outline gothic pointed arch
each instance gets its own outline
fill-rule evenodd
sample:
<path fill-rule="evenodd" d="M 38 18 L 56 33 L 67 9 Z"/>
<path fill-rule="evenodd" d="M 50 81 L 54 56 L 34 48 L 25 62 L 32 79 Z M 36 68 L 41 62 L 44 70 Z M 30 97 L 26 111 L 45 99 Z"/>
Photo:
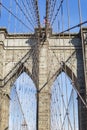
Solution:
<path fill-rule="evenodd" d="M 50 94 L 51 94 L 50 103 L 50 118 L 51 130 L 56 129 L 62 129 L 73 130 L 74 128 L 77 129 L 79 128 L 78 123 L 78 101 L 77 99 L 78 95 L 76 91 L 77 87 L 78 86 L 74 86 L 78 83 L 76 83 L 76 78 L 74 74 L 68 66 L 64 66 L 66 65 L 64 63 L 61 68 L 59 70 L 51 87 Z"/>
<path fill-rule="evenodd" d="M 30 130 L 36 129 L 36 111 L 37 107 L 36 102 L 37 102 L 36 98 L 36 94 L 37 92 L 36 87 L 33 81 L 24 68 L 25 71 L 22 71 L 18 77 L 14 82 L 12 85 L 10 93 L 10 98 L 11 98 L 10 102 L 9 117 L 9 130 L 15 129 L 15 125 L 17 129 L 17 130 L 24 129 L 32 129 Z"/>
<path fill-rule="evenodd" d="M 27 67 L 25 66 L 23 65 L 25 64 L 22 64 L 15 69 L 15 67 L 6 75 L 2 81 L 2 85 L 1 88 L 5 87 L 5 86 L 9 88 L 7 89 L 11 89 L 8 87 L 13 86 L 12 85 L 20 75 L 24 72 L 29 76 L 30 76 L 30 77 L 33 81 L 35 85 L 36 86 L 35 82 L 34 82 L 33 77 L 31 73 Z M 11 86 L 9 86 L 9 85 L 10 85 Z"/>
<path fill-rule="evenodd" d="M 63 72 L 69 77 L 71 81 L 74 86 L 74 88 L 75 86 L 78 91 L 79 89 L 79 84 L 77 78 L 77 77 L 73 71 L 64 63 L 62 63 L 62 65 L 56 72 L 53 76 L 50 83 L 50 87 L 51 87 L 53 83 L 56 79 L 61 73 L 62 72 Z M 49 89 L 49 91 L 50 91 L 50 90 Z"/>

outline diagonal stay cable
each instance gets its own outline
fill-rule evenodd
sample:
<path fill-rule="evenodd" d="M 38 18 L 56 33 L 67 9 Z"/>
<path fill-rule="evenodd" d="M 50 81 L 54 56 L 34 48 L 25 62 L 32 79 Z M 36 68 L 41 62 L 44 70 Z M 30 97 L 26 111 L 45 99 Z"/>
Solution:
<path fill-rule="evenodd" d="M 21 11 L 26 18 L 27 20 L 30 24 L 30 26 L 31 24 L 34 29 L 34 27 L 32 23 L 24 11 L 21 7 L 19 3 L 18 4 L 17 0 L 15 0 L 15 2 L 18 6 Z"/>
<path fill-rule="evenodd" d="M 31 16 L 28 9 L 27 8 L 23 0 L 22 1 L 22 3 L 27 13 L 27 17 L 29 17 L 33 25 L 34 28 L 34 23 L 32 18 L 34 17 L 31 17 Z"/>
<path fill-rule="evenodd" d="M 56 104 L 57 104 L 56 108 L 53 104 L 53 106 L 56 110 L 57 111 L 58 111 L 60 119 L 60 123 L 62 124 L 62 115 L 61 117 L 62 114 L 61 109 L 60 105 L 61 107 L 60 103 L 57 102 Z M 53 97 L 57 99 L 55 100 L 60 102 L 57 96 L 58 96 L 58 94 L 55 90 L 55 97 Z M 55 84 L 54 87 L 55 89 Z M 60 93 L 59 92 L 59 94 L 60 94 Z"/>
<path fill-rule="evenodd" d="M 70 122 L 69 117 L 68 113 L 69 114 L 68 112 L 68 108 L 72 99 L 73 91 L 73 87 L 71 91 L 71 92 L 68 103 L 66 110 L 66 111 L 63 122 L 62 126 L 63 128 L 65 118 L 67 117 L 65 116 L 68 116 L 69 124 Z M 72 130 L 74 129 L 72 127 L 71 124 L 70 125 Z"/>
<path fill-rule="evenodd" d="M 36 16 L 38 24 L 39 31 L 40 33 L 40 20 L 39 11 L 38 4 L 38 0 L 35 0 L 35 4 Z"/>
<path fill-rule="evenodd" d="M 83 99 L 81 95 L 74 85 L 73 86 L 76 92 L 85 106 L 87 109 L 87 104 L 84 99 Z M 76 52 L 75 50 L 67 60 L 66 59 L 65 63 L 64 62 L 63 63 L 62 69 L 66 72 L 64 68 L 66 65 L 66 64 L 64 64 L 67 62 L 68 62 L 68 60 L 72 58 L 72 57 L 75 53 Z M 59 65 L 59 61 L 55 54 L 56 53 L 52 50 L 54 54 L 54 55 L 56 58 Z M 70 80 L 70 79 L 69 78 L 69 80 Z M 44 85 L 45 85 L 45 84 L 44 83 Z"/>
<path fill-rule="evenodd" d="M 68 105 L 66 109 L 65 101 L 64 101 L 63 93 L 60 86 L 60 84 L 57 79 L 57 81 L 58 82 L 59 90 L 60 90 L 61 96 L 62 98 L 63 105 L 66 111 L 66 114 L 67 114 L 67 110 L 68 110 Z M 69 120 L 70 126 L 72 130 L 72 127 L 69 116 L 68 116 L 68 120 Z M 71 99 L 71 96 L 70 95 L 69 104 L 70 104 L 70 99 Z M 65 120 L 65 118 L 64 118 L 63 125 Z M 72 91 L 71 91 L 71 94 L 72 94 Z M 66 116 L 65 116 L 66 117 Z"/>
<path fill-rule="evenodd" d="M 54 23 L 54 21 L 55 21 L 58 14 L 64 1 L 65 0 L 61 0 L 60 4 L 54 17 L 53 21 L 51 23 L 51 27 Z"/>
<path fill-rule="evenodd" d="M 38 23 L 36 15 L 36 9 L 35 4 L 35 0 L 31 1 L 33 0 L 28 1 L 28 3 L 29 7 L 33 14 L 35 19 L 37 21 L 37 25 Z"/>
<path fill-rule="evenodd" d="M 49 0 L 49 1 L 48 5 L 49 3 L 48 8 L 49 19 L 50 19 L 51 11 L 53 6 L 52 1 L 53 0 Z"/>
<path fill-rule="evenodd" d="M 9 13 L 14 17 L 23 25 L 31 31 L 33 32 L 33 30 L 27 25 L 18 17 L 10 10 L 2 3 L 0 3 L 1 6 Z"/>
<path fill-rule="evenodd" d="M 85 100 L 83 98 L 78 90 L 74 85 L 73 83 L 73 87 L 80 99 L 86 108 L 87 108 L 87 104 Z M 69 80 L 71 81 L 70 78 Z M 68 78 L 69 78 L 69 77 L 68 76 Z"/>
<path fill-rule="evenodd" d="M 76 24 L 76 25 L 69 28 L 59 33 L 58 34 L 58 35 L 66 32 L 76 28 L 81 26 L 82 25 L 87 24 L 87 20 L 82 22 L 78 24 Z"/>
<path fill-rule="evenodd" d="M 46 86 L 54 77 L 55 76 L 59 73 L 60 73 L 60 72 L 59 68 L 51 77 L 45 84 L 44 82 L 44 85 L 40 88 L 38 92 L 41 92 L 43 88 L 47 87 Z M 60 68 L 61 68 L 61 67 L 60 66 Z"/>
<path fill-rule="evenodd" d="M 28 59 L 32 56 L 31 55 L 35 54 L 34 53 L 34 49 L 30 49 L 24 56 L 24 57 L 21 58 L 19 62 L 17 62 L 17 63 L 12 69 L 4 78 L 5 79 L 0 80 L 5 83 L 1 86 L 0 87 L 4 87 L 4 86 L 12 77 L 16 72 L 19 67 L 20 69 L 20 65 L 21 67 L 27 60 Z M 35 45 L 37 44 L 33 45 L 33 48 Z"/>
<path fill-rule="evenodd" d="M 57 70 L 45 84 L 44 82 L 44 84 L 38 92 L 42 91 L 42 89 L 46 87 L 46 86 L 54 77 L 55 76 L 59 73 L 60 73 L 60 69 L 64 70 L 65 72 L 64 65 L 63 65 L 59 67 L 61 68 Z M 73 86 L 76 92 L 80 98 L 82 102 L 85 106 L 87 109 L 87 104 L 84 100 L 79 92 L 73 84 Z M 69 78 L 69 80 L 70 80 L 70 79 Z"/>
<path fill-rule="evenodd" d="M 14 87 L 14 88 L 18 102 L 19 102 L 20 108 L 24 118 L 25 123 L 27 124 L 27 123 L 24 112 L 23 111 L 20 101 L 16 88 L 15 84 Z M 27 127 L 27 130 L 29 129 Z M 28 127 L 28 124 L 27 126 Z"/>
<path fill-rule="evenodd" d="M 55 8 L 57 0 L 54 1 L 53 9 L 51 10 L 50 19 L 50 24 L 53 16 L 53 15 Z"/>
<path fill-rule="evenodd" d="M 1 0 L 0 1 L 0 18 L 1 16 Z"/>
<path fill-rule="evenodd" d="M 70 104 L 71 99 L 72 95 L 72 90 L 69 98 L 69 101 L 67 107 L 66 109 L 65 107 L 66 112 L 62 123 L 62 118 L 61 121 L 61 130 L 63 129 L 64 122 L 67 114 L 68 117 L 67 113 L 68 111 L 68 107 Z M 59 103 L 57 103 L 59 112 L 60 114 L 61 115 L 61 109 Z M 68 118 L 69 122 L 71 129 L 72 129 L 71 123 L 69 117 Z M 61 92 L 61 90 L 60 89 L 62 88 L 59 87 L 59 92 Z M 59 86 L 59 83 L 57 78 L 58 86 Z M 65 106 L 64 100 L 63 102 L 64 106 Z M 57 99 L 57 93 L 55 94 L 56 96 Z M 60 115 L 60 119 L 61 117 Z M 61 94 L 62 94 L 63 93 L 61 93 Z M 62 98 L 62 100 L 63 100 L 63 99 Z"/>
<path fill-rule="evenodd" d="M 31 5 L 30 1 L 26 0 L 26 3 L 30 12 L 30 14 L 31 14 L 35 24 L 37 24 L 36 21 L 36 17 L 34 16 L 36 16 L 34 12 L 34 8 L 33 11 Z"/>
<path fill-rule="evenodd" d="M 26 0 L 27 3 L 31 14 L 32 14 L 32 16 L 36 24 L 37 27 L 38 23 L 36 15 L 35 5 L 35 1 L 31 1 L 31 0 L 30 1 Z"/>
<path fill-rule="evenodd" d="M 48 7 L 49 19 L 50 21 L 50 17 L 53 9 L 54 4 L 52 3 L 55 1 L 50 0 L 50 2 L 48 2 Z"/>

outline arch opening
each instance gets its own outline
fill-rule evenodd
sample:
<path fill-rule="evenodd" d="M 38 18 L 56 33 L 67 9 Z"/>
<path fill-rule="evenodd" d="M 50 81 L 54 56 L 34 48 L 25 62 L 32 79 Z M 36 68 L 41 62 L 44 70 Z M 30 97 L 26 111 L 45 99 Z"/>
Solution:
<path fill-rule="evenodd" d="M 57 77 L 53 84 L 51 88 L 51 95 L 50 112 L 50 119 L 51 117 L 50 121 L 51 127 L 50 125 L 51 130 L 76 130 L 80 129 L 78 127 L 78 109 L 77 94 L 74 88 L 71 80 L 67 75 L 65 72 L 61 72 Z"/>
<path fill-rule="evenodd" d="M 24 72 L 23 72 L 14 83 L 11 89 L 10 96 L 11 100 L 10 101 L 9 118 L 9 130 L 28 130 L 28 129 L 32 130 L 36 130 L 36 111 L 37 107 L 36 103 L 37 105 L 36 94 L 36 88 L 31 78 Z"/>

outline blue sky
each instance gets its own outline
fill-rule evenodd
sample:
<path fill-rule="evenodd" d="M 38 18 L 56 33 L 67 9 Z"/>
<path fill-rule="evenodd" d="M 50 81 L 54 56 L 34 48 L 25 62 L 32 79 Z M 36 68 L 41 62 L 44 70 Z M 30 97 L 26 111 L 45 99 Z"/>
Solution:
<path fill-rule="evenodd" d="M 30 30 L 22 25 L 21 25 L 19 21 L 17 20 L 11 15 L 2 7 L 1 6 L 1 11 L 0 26 L 8 27 L 7 28 L 9 32 L 29 32 L 29 33 L 32 31 Z M 69 6 L 70 22 L 70 27 L 75 25 L 79 23 L 78 6 L 78 0 L 69 0 L 67 1 L 69 1 Z M 3 5 L 4 5 L 22 20 L 27 25 L 34 31 L 32 27 L 23 15 L 19 8 L 16 6 L 15 1 L 16 0 L 11 0 L 7 1 L 6 0 L 2 0 Z M 39 8 L 40 18 L 41 26 L 43 26 L 43 21 L 44 21 L 43 19 L 45 15 L 46 11 L 45 12 L 46 7 L 45 5 L 46 1 L 44 0 L 38 0 Z M 87 0 L 80 0 L 81 6 L 82 17 L 82 21 L 83 21 L 87 20 L 87 14 L 86 16 L 87 8 Z M 64 22 L 63 20 L 64 29 L 67 29 L 68 27 L 68 20 L 67 15 L 66 2 L 67 0 L 66 0 L 64 0 L 63 5 L 63 16 Z M 58 17 L 59 17 L 60 21 L 59 19 L 60 25 L 60 31 L 62 31 L 62 20 L 60 16 L 61 12 L 61 10 L 57 18 L 57 20 L 54 22 L 53 29 L 54 32 L 58 32 Z M 55 8 L 54 15 L 55 15 L 57 9 L 58 9 L 60 2 L 60 0 L 57 0 Z M 25 14 L 29 15 L 28 14 L 27 12 L 28 11 L 24 10 L 24 7 L 20 0 L 17 0 L 18 1 L 25 12 Z M 28 10 L 28 6 L 26 2 L 26 0 L 25 3 Z M 77 29 L 76 29 L 77 31 L 79 30 Z M 73 29 L 72 31 L 74 31 Z"/>
<path fill-rule="evenodd" d="M 13 130 L 15 129 L 15 125 L 17 130 L 23 129 L 23 126 L 22 126 L 24 122 L 28 125 L 27 126 L 28 130 L 35 130 L 36 128 L 36 88 L 33 82 L 29 76 L 25 73 L 25 72 L 21 74 L 18 79 L 17 79 L 12 87 L 11 92 L 11 96 L 10 94 L 11 99 L 10 104 L 10 108 L 9 113 L 10 111 L 9 124 L 9 130 Z"/>
<path fill-rule="evenodd" d="M 77 95 L 71 83 L 71 81 L 69 77 L 63 72 L 57 77 L 57 78 L 54 82 L 51 89 L 52 94 L 51 99 L 51 130 L 59 130 L 63 129 L 67 130 L 74 130 L 74 126 L 75 128 L 75 130 L 78 130 L 78 114 L 77 99 L 76 100 L 77 96 Z M 74 101 L 75 109 L 75 116 L 73 113 L 73 103 Z M 75 118 L 75 126 L 73 122 Z M 67 117 L 66 111 L 67 112 L 69 113 Z M 63 124 L 64 121 L 64 126 Z M 60 116 L 61 114 L 61 118 Z M 64 118 L 65 116 L 65 120 Z M 70 125 L 71 123 L 71 127 Z M 72 129 L 71 128 L 72 126 Z"/>
<path fill-rule="evenodd" d="M 27 125 L 28 130 L 36 130 L 36 88 L 33 82 L 29 76 L 24 72 L 19 77 L 15 82 L 12 87 L 11 92 L 11 96 L 10 94 L 11 99 L 10 104 L 10 108 L 9 113 L 10 111 L 9 124 L 9 130 L 14 130 L 16 125 L 16 129 L 18 130 L 23 129 L 23 123 L 26 123 Z M 57 77 L 57 78 L 54 82 L 51 88 L 51 108 L 50 106 L 51 115 L 50 120 L 51 118 L 51 130 L 60 130 L 57 128 L 61 128 L 64 120 L 64 115 L 66 115 L 67 105 L 69 105 L 68 109 L 69 115 L 69 119 L 72 125 L 73 130 L 74 130 L 73 115 L 73 101 L 74 101 L 75 109 L 75 126 L 76 130 L 78 130 L 78 115 L 77 98 L 76 100 L 77 96 L 76 93 L 73 87 L 72 86 L 71 81 L 67 75 L 63 72 Z M 65 126 L 66 130 L 68 130 L 68 124 L 69 126 L 69 130 L 71 130 L 70 124 L 68 120 L 67 116 L 66 116 L 63 128 L 64 128 Z M 61 115 L 61 121 L 60 118 L 60 113 Z M 72 98 L 71 97 L 70 99 L 71 95 L 73 95 Z M 62 100 L 62 96 L 63 94 L 63 98 Z M 64 101 L 64 102 L 62 101 L 63 99 Z M 67 102 L 66 100 L 67 97 Z M 54 127 L 55 125 L 55 129 Z M 74 100 L 73 99 L 74 97 Z"/>

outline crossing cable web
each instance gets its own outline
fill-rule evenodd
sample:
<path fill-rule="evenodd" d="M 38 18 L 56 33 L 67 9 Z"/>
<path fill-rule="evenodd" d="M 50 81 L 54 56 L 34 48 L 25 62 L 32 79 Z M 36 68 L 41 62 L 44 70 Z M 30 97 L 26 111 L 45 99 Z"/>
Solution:
<path fill-rule="evenodd" d="M 73 67 L 76 69 L 75 66 L 73 66 L 74 61 L 74 58 L 72 54 L 73 54 L 77 55 L 73 52 L 71 40 L 71 31 L 75 32 L 80 30 L 82 26 L 86 26 L 87 24 L 87 18 L 84 11 L 81 11 L 84 10 L 82 1 L 78 0 L 74 5 L 73 1 L 66 0 L 62 0 L 58 1 L 54 0 L 55 1 L 48 0 L 46 14 L 47 14 L 46 18 L 48 18 L 47 21 L 47 30 L 50 26 L 55 31 L 53 32 L 58 32 L 59 37 L 59 44 L 61 47 L 61 43 L 60 41 L 62 41 L 63 47 L 62 47 L 63 49 L 59 51 L 60 57 L 58 56 L 60 58 L 57 58 L 57 54 L 54 54 L 54 59 L 56 56 L 59 65 L 63 60 L 64 64 L 67 61 L 65 57 L 66 50 L 64 49 L 66 48 L 65 43 L 66 41 L 63 37 L 63 40 L 61 40 L 61 36 L 65 37 L 64 36 L 64 33 L 68 33 L 69 37 L 70 49 L 70 55 L 71 53 L 70 60 L 68 61 L 71 65 L 71 70 L 73 70 Z M 60 82 L 62 83 L 58 83 L 58 86 L 56 82 L 57 82 L 57 79 L 56 79 L 52 88 L 51 95 L 52 93 L 51 104 L 51 128 L 55 130 L 67 130 L 65 129 L 72 130 L 77 130 L 79 129 L 78 124 L 78 107 L 76 107 L 77 102 L 76 99 L 78 95 L 80 99 L 83 103 L 86 108 L 87 108 L 87 105 L 85 101 L 82 97 L 79 92 L 73 84 L 74 78 L 73 71 L 72 73 L 71 79 L 70 83 L 73 85 L 69 85 L 69 81 L 67 81 L 67 77 L 66 64 L 64 70 L 66 74 L 63 73 L 61 68 L 61 71 L 60 76 L 59 74 L 57 78 L 60 78 Z M 67 86 L 70 87 L 69 93 L 71 90 L 71 92 L 70 96 L 67 92 Z M 56 73 L 47 81 L 49 82 L 56 74 Z M 83 59 L 85 59 L 84 54 L 84 48 L 82 49 L 83 53 Z M 41 89 L 41 91 L 45 87 L 47 83 L 46 84 L 45 83 Z M 55 4 L 56 2 L 60 2 L 56 5 L 58 6 L 57 8 Z M 86 72 L 85 65 L 84 68 L 85 72 Z M 76 20 L 73 21 L 73 18 L 74 20 L 76 16 Z M 85 1 L 84 4 L 85 7 L 85 4 L 87 1 Z M 64 76 L 66 80 L 64 81 Z M 66 107 L 64 109 L 64 106 L 68 106 Z M 55 52 L 52 49 L 53 53 Z M 72 108 L 68 108 L 71 107 L 72 105 Z M 61 88 L 60 89 L 60 90 L 57 89 Z M 75 94 L 76 96 L 73 95 Z M 72 5 L 72 9 L 71 7 Z M 73 12 L 72 10 L 73 8 Z M 58 25 L 58 29 L 57 27 Z M 64 83 L 64 87 L 63 85 Z M 66 91 L 66 95 L 65 93 Z M 70 103 L 70 107 L 69 105 Z M 81 9 L 82 7 L 82 10 Z M 81 36 L 82 38 L 82 35 Z M 83 48 L 83 45 L 82 46 Z"/>
<path fill-rule="evenodd" d="M 78 110 L 77 103 L 77 99 L 78 95 L 84 104 L 86 106 L 85 102 L 81 96 L 78 91 L 75 90 L 72 84 L 73 84 L 73 79 L 74 77 L 72 72 L 72 74 L 71 80 L 65 73 L 67 73 L 66 68 L 66 64 L 65 65 L 64 69 L 61 63 L 63 63 L 61 62 L 67 63 L 67 60 L 71 65 L 71 70 L 73 67 L 73 62 L 74 58 L 73 57 L 73 53 L 75 54 L 73 51 L 70 42 L 70 55 L 71 53 L 70 60 L 69 60 L 65 58 L 65 39 L 62 39 L 63 47 L 63 49 L 60 49 L 59 52 L 57 53 L 56 53 L 52 50 L 51 49 L 52 57 L 50 65 L 54 65 L 53 66 L 55 74 L 50 78 L 48 76 L 48 81 L 44 84 L 39 92 L 47 85 L 51 78 L 52 79 L 57 73 L 56 71 L 55 73 L 54 59 L 58 60 L 57 65 L 59 64 L 64 70 L 66 72 L 64 73 L 62 69 L 61 68 L 61 72 L 56 79 L 52 87 L 51 94 L 51 108 L 50 106 L 51 112 L 51 129 L 54 130 L 78 130 L 78 121 L 77 117 L 78 113 L 77 108 Z M 68 32 L 69 34 L 69 41 L 71 41 L 71 30 L 74 29 L 80 28 L 80 25 L 83 25 L 87 23 L 86 21 L 86 17 L 84 15 L 83 21 L 73 21 L 77 23 L 72 24 L 72 19 L 74 18 L 71 18 L 70 11 L 72 12 L 73 12 L 75 18 L 75 13 L 72 11 L 71 10 L 71 4 L 73 1 L 72 2 L 68 0 L 57 0 L 51 1 L 53 0 L 48 0 L 47 15 L 48 20 L 47 27 L 52 26 L 54 32 L 58 32 L 59 36 L 59 45 L 61 45 L 61 32 L 64 37 L 64 32 Z M 38 10 L 36 4 L 37 6 L 37 0 L 36 2 L 33 0 L 27 0 L 19 2 L 19 0 L 10 1 L 10 8 L 6 8 L 8 7 L 4 1 L 0 3 L 1 7 L 1 8 L 5 9 L 7 13 L 8 11 L 9 17 L 9 25 L 10 23 L 9 29 L 10 31 L 11 23 L 11 21 L 13 17 L 15 18 L 14 22 L 12 22 L 15 26 L 15 32 L 18 30 L 18 31 L 27 32 L 33 32 L 35 27 L 37 26 L 40 27 L 39 19 L 38 14 Z M 18 95 L 15 90 L 15 97 L 16 97 L 13 102 L 15 105 L 13 106 L 18 106 L 19 113 L 15 113 L 18 115 L 16 115 L 17 119 L 22 118 L 25 124 L 27 125 L 26 120 L 23 115 L 24 115 L 21 109 L 20 103 L 18 99 Z M 17 22 L 24 26 L 24 30 L 20 30 L 22 29 L 22 26 L 21 25 L 19 30 L 17 27 Z M 36 53 L 34 53 L 35 51 L 33 50 L 31 54 L 31 56 L 36 56 Z M 37 57 L 34 62 L 34 63 L 38 63 Z M 18 126 L 18 128 L 21 123 L 22 125 L 21 119 L 20 122 Z M 24 94 L 26 94 L 25 89 L 23 91 Z M 49 76 L 50 74 L 52 70 L 50 70 L 49 72 Z M 58 53 L 60 55 L 58 59 Z M 15 8 L 13 9 L 13 4 Z M 22 96 L 19 98 L 22 99 Z M 15 125 L 15 122 L 13 121 L 14 122 L 13 124 Z M 14 111 L 15 111 L 15 107 L 14 107 Z M 85 0 L 84 5 L 86 2 Z M 23 67 L 22 70 L 20 71 L 23 71 Z M 27 98 L 23 99 L 26 100 L 26 99 Z M 64 8 L 66 7 L 67 9 Z M 29 8 L 29 13 L 28 11 Z M 66 15 L 63 14 L 65 13 Z M 66 17 L 67 19 L 64 18 Z M 65 5 L 64 3 L 65 1 Z M 16 8 L 16 12 L 15 10 Z"/>
<path fill-rule="evenodd" d="M 13 120 L 15 121 L 13 122 L 11 127 L 11 116 L 13 116 L 11 111 L 10 113 L 10 122 L 9 120 L 10 126 L 9 124 L 10 129 L 13 128 L 14 130 L 14 125 L 18 122 L 15 122 L 17 120 L 19 120 L 19 124 L 17 126 L 19 130 L 21 123 L 22 125 L 21 119 L 20 121 L 21 116 L 23 116 L 22 121 L 24 120 L 24 123 L 22 124 L 26 124 L 25 126 L 27 130 L 27 126 L 29 126 L 29 129 L 35 130 L 36 128 L 36 124 L 35 126 L 36 121 L 36 117 L 34 120 L 33 119 L 33 114 L 31 119 L 34 121 L 32 121 L 33 123 L 32 122 L 31 124 L 31 120 L 28 121 L 28 123 L 26 123 L 25 115 L 27 118 L 27 116 L 28 115 L 24 114 L 25 111 L 27 113 L 26 109 L 24 111 L 24 112 L 23 111 L 21 107 L 22 107 L 21 103 L 20 105 L 20 100 L 19 102 L 17 91 L 16 94 L 16 98 L 18 99 L 14 99 L 14 101 L 12 96 L 11 102 L 11 104 L 13 100 L 13 102 L 14 106 L 16 102 L 17 104 L 18 102 L 19 106 L 18 110 L 21 110 L 22 112 L 17 114 L 17 112 L 15 116 L 16 118 L 13 117 L 12 122 Z M 27 52 L 25 56 L 21 59 L 20 59 L 19 63 L 16 64 L 16 65 L 12 70 L 11 76 L 15 74 L 13 73 L 15 70 L 18 71 L 16 70 L 19 65 L 19 68 L 21 64 L 22 65 L 26 62 L 27 64 L 27 60 L 29 60 L 33 55 L 34 59 L 33 63 L 35 66 L 38 62 L 37 56 L 36 52 L 39 50 L 35 50 L 38 48 L 36 48 L 37 44 L 37 43 L 33 46 L 31 46 L 35 48 L 28 51 L 30 52 Z M 20 73 L 15 77 L 20 77 L 21 73 L 25 71 L 24 70 L 23 68 L 25 67 L 22 67 L 20 71 Z M 29 107 L 30 106 L 27 106 L 27 110 L 29 108 L 29 110 L 32 110 L 34 112 L 36 109 L 34 106 L 34 111 L 30 108 Z M 20 99 L 21 101 L 23 97 L 21 95 Z M 13 56 L 14 57 L 15 51 L 14 49 Z M 23 99 L 23 103 L 25 103 L 26 97 L 24 101 Z M 33 102 L 34 101 L 30 101 L 32 105 Z M 29 114 L 33 113 L 29 111 Z M 14 58 L 12 60 L 13 63 L 15 60 L 13 60 Z M 19 87 L 21 83 L 21 82 L 20 80 Z M 37 65 L 36 67 L 36 72 L 37 70 Z M 25 79 L 26 81 L 26 77 L 25 75 Z M 26 107 L 23 106 L 24 109 Z M 22 90 L 25 91 L 25 90 L 26 89 Z M 30 99 L 32 99 L 31 96 Z M 37 80 L 37 75 L 36 78 Z M 15 113 L 15 108 L 14 111 Z M 35 114 L 36 116 L 36 111 Z M 36 73 L 35 71 L 34 73 Z M 22 80 L 24 80 L 23 78 Z M 12 104 L 10 105 L 12 106 Z M 15 105 L 14 107 L 16 107 Z M 42 45 L 41 46 L 42 48 Z M 29 63 L 28 64 L 29 66 Z M 29 95 L 29 92 L 28 93 Z M 13 110 L 13 107 L 12 108 Z"/>
<path fill-rule="evenodd" d="M 10 104 L 10 110 L 9 125 L 9 129 L 15 129 L 15 125 L 18 130 L 22 129 L 25 130 L 33 129 L 32 130 L 36 129 L 36 98 L 35 93 L 36 95 L 36 89 L 33 82 L 32 81 L 30 77 L 28 77 L 28 75 L 24 72 L 23 72 L 16 81 L 13 85 L 11 91 L 11 96 L 10 94 L 11 99 Z M 26 104 L 26 109 L 25 107 Z M 34 115 L 32 114 L 35 113 Z"/>
<path fill-rule="evenodd" d="M 60 30 L 61 34 L 63 32 L 66 32 L 70 30 L 75 31 L 79 31 L 80 26 L 82 25 L 86 26 L 87 25 L 87 21 L 86 12 L 87 11 L 86 8 L 84 9 L 85 4 L 87 4 L 87 1 L 85 0 L 84 2 L 81 0 L 80 0 L 81 10 L 81 14 L 80 16 L 82 17 L 82 21 L 80 23 L 79 18 L 79 8 L 78 1 L 75 2 L 72 0 L 68 2 L 69 4 L 68 8 L 67 5 L 66 0 L 53 0 L 55 1 L 49 0 L 48 11 L 48 20 L 51 27 L 53 28 L 54 32 L 58 32 L 57 31 L 55 27 L 55 23 L 58 23 L 58 17 L 62 15 L 63 12 L 64 14 L 64 30 L 62 32 L 62 29 L 61 27 Z M 67 19 L 68 21 L 67 14 L 67 8 L 70 9 L 70 26 L 68 29 L 68 23 Z M 60 20 L 60 26 L 62 27 L 61 18 Z"/>
<path fill-rule="evenodd" d="M 65 10 L 63 9 L 63 6 L 62 6 L 63 2 L 65 2 L 66 4 L 65 4 L 65 7 L 66 7 L 66 13 L 67 13 L 68 30 L 67 30 L 69 34 L 69 40 L 72 41 L 70 40 L 71 39 L 71 34 L 70 34 L 70 31 L 69 28 L 70 28 L 70 4 L 68 0 L 64 1 L 62 0 L 60 2 L 59 8 L 58 11 L 62 12 L 60 13 L 61 15 L 58 15 L 58 18 L 60 18 L 60 19 L 58 19 L 58 30 L 60 32 L 60 29 L 63 29 L 61 30 L 63 35 L 64 35 L 64 33 L 63 30 L 64 30 L 64 25 L 65 23 L 64 23 L 64 12 L 65 12 Z M 81 14 L 81 8 L 79 3 L 83 1 L 80 1 L 78 0 L 77 5 L 76 7 L 78 7 L 78 11 L 77 11 L 78 14 L 77 15 L 78 15 L 78 19 L 79 19 L 79 25 L 81 25 L 80 23 L 81 23 L 80 17 L 82 16 Z M 47 9 L 48 12 L 47 12 L 47 14 L 49 16 L 49 11 L 48 10 L 50 10 L 51 7 L 51 1 L 48 1 L 49 5 L 47 5 L 49 9 Z M 60 59 L 61 59 L 59 63 L 61 63 L 62 60 L 64 61 L 65 59 L 64 58 L 65 56 L 64 56 L 65 54 L 61 57 L 61 54 L 64 54 L 60 52 L 59 54 L 60 54 Z M 72 65 L 72 54 L 75 52 L 72 53 L 73 50 L 72 50 L 72 48 L 70 47 L 70 52 L 71 52 L 71 65 L 74 66 Z M 63 47 L 65 48 L 65 46 L 64 46 L 64 39 L 63 39 Z M 60 35 L 61 33 L 59 33 L 59 41 L 60 41 Z M 62 19 L 62 21 L 60 25 L 60 21 L 59 20 L 61 20 Z M 86 19 L 86 17 L 85 16 L 83 16 Z M 55 5 L 55 2 L 54 2 L 54 5 Z M 55 6 L 52 6 L 52 7 L 55 7 Z M 85 4 L 86 1 L 84 3 Z M 61 25 L 63 26 L 61 27 Z M 71 43 L 70 46 L 71 46 Z M 73 76 L 73 73 L 72 76 Z M 52 4 L 53 5 L 53 3 Z M 85 23 L 83 22 L 83 23 Z M 57 16 L 56 16 L 57 17 Z M 79 17 L 80 16 L 80 17 Z M 64 51 L 65 52 L 65 51 Z M 73 78 L 73 77 L 72 78 Z"/>
<path fill-rule="evenodd" d="M 0 1 L 0 10 L 1 10 L 0 12 L 2 12 L 1 15 L 0 19 L 1 23 L 0 21 L 0 26 L 4 26 L 8 28 L 8 24 L 6 23 L 9 23 L 9 27 L 10 27 L 8 31 L 10 32 L 14 32 L 14 26 L 16 29 L 15 28 L 17 34 L 19 31 L 20 33 L 24 32 L 28 32 L 29 34 L 29 32 L 33 33 L 35 28 L 36 27 L 40 27 L 39 13 L 38 11 L 37 0 L 33 1 L 34 0 L 21 0 L 23 1 L 19 0 L 11 0 L 7 1 L 3 0 L 4 1 Z M 19 28 L 20 26 L 21 24 L 21 28 Z M 9 21 L 8 19 L 9 17 Z M 5 22 L 2 22 L 3 21 Z M 8 21 L 10 22 L 7 22 Z"/>
<path fill-rule="evenodd" d="M 73 88 L 72 87 L 71 83 L 68 80 L 66 74 L 63 73 L 63 72 L 59 75 L 61 76 L 58 76 L 53 85 L 51 92 L 52 92 L 51 103 L 51 128 L 54 129 L 58 129 L 63 130 L 61 129 L 73 130 L 78 128 L 78 114 L 77 107 L 76 94 Z M 74 106 L 75 104 L 75 108 Z"/>
<path fill-rule="evenodd" d="M 10 95 L 11 100 L 10 101 L 10 108 L 9 125 L 9 129 L 13 130 L 15 129 L 15 125 L 18 130 L 22 129 L 27 130 L 31 129 L 34 130 L 36 129 L 36 89 L 34 84 L 31 79 L 25 72 L 24 65 L 21 69 L 19 74 L 16 73 L 18 78 L 13 84 L 13 80 L 11 86 L 12 87 Z M 25 62 L 27 63 L 27 60 L 25 61 L 26 57 L 27 56 L 27 57 L 29 61 L 30 56 L 28 57 L 27 55 L 29 55 L 28 53 L 31 52 L 32 55 L 34 55 L 34 50 L 31 50 L 27 53 L 24 60 L 24 57 L 22 60 Z M 26 109 L 25 107 L 26 104 Z M 33 114 L 34 112 L 34 116 Z M 29 66 L 29 63 L 28 64 Z"/>

